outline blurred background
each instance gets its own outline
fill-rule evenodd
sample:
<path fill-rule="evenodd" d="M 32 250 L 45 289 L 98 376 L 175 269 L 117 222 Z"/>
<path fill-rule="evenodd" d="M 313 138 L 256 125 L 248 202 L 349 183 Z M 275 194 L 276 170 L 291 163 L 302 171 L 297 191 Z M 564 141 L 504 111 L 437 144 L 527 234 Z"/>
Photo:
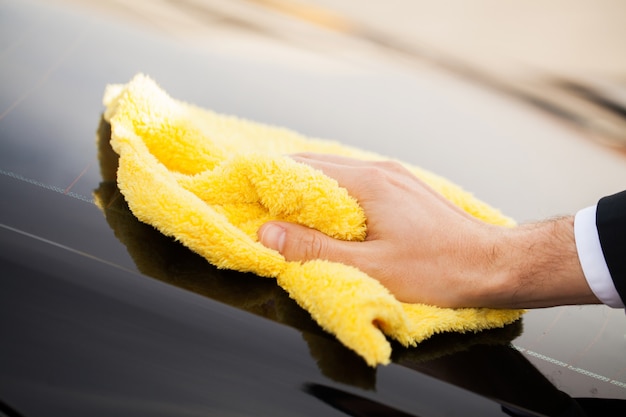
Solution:
<path fill-rule="evenodd" d="M 626 177 L 626 52 L 623 42 L 626 37 L 626 2 L 618 0 L 592 0 L 513 1 L 483 0 L 460 1 L 392 0 L 365 2 L 353 0 L 98 0 L 51 0 L 93 10 L 118 18 L 120 22 L 138 25 L 191 47 L 278 66 L 350 76 L 373 74 L 388 76 L 390 92 L 409 77 L 428 90 L 414 102 L 394 101 L 393 106 L 415 110 L 415 117 L 425 118 L 417 135 L 379 145 L 356 139 L 360 132 L 355 128 L 331 139 L 366 147 L 392 157 L 406 157 L 406 141 L 416 141 L 417 163 L 454 180 L 522 222 L 569 212 L 593 203 L 603 195 L 622 190 Z M 481 128 L 469 126 L 464 117 L 481 122 Z M 326 131 L 313 129 L 302 133 L 325 136 Z M 344 125 L 357 123 L 344 113 Z M 431 111 L 423 111 L 429 99 L 432 103 Z M 372 85 L 373 97 L 382 85 Z M 393 129 L 394 119 L 389 116 L 389 128 Z"/>
<path fill-rule="evenodd" d="M 527 76 L 528 69 L 563 76 L 599 76 L 624 81 L 626 64 L 623 41 L 626 37 L 626 4 L 620 0 L 530 0 L 526 1 L 468 0 L 375 0 L 365 3 L 356 0 L 137 0 L 130 2 L 119 0 L 64 0 L 79 6 L 97 8 L 101 10 L 189 41 L 206 42 L 217 36 L 238 32 L 241 38 L 254 29 L 278 37 L 289 29 L 289 19 L 280 19 L 280 15 L 378 43 L 382 46 L 409 50 L 426 59 L 438 58 L 464 63 L 483 71 Z"/>

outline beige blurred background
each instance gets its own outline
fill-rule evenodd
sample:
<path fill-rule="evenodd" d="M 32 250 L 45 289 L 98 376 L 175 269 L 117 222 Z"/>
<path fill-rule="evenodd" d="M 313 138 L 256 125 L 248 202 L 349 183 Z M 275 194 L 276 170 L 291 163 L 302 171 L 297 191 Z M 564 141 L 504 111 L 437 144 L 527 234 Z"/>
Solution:
<path fill-rule="evenodd" d="M 619 0 L 471 0 L 396 0 L 363 2 L 356 0 L 308 0 L 307 3 L 318 5 L 345 15 L 396 38 L 418 43 L 434 53 L 439 52 L 479 66 L 486 70 L 506 70 L 516 72 L 528 69 L 544 71 L 559 74 L 588 76 L 593 75 L 613 77 L 626 81 L 626 2 Z"/>
<path fill-rule="evenodd" d="M 79 7 L 90 7 L 164 31 L 178 37 L 201 38 L 231 26 L 239 30 L 245 29 L 241 23 L 249 20 L 248 30 L 269 23 L 279 32 L 280 19 L 271 19 L 267 14 L 276 13 L 358 35 L 372 35 L 419 48 L 425 54 L 441 55 L 460 60 L 490 71 L 514 71 L 530 69 L 570 75 L 597 75 L 626 80 L 626 2 L 619 0 L 411 0 L 372 0 L 365 2 L 357 0 L 132 0 L 53 0 L 72 3 Z"/>

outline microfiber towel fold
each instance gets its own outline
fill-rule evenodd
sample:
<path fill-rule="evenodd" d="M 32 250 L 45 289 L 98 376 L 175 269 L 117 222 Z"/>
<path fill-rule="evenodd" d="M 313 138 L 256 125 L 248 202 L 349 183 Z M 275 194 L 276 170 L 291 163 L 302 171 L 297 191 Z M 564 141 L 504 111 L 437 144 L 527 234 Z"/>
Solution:
<path fill-rule="evenodd" d="M 359 241 L 366 237 L 365 214 L 357 202 L 333 179 L 307 165 L 298 163 L 284 155 L 304 151 L 335 154 L 370 160 L 383 158 L 379 155 L 330 141 L 308 138 L 293 131 L 219 114 L 172 98 L 147 76 L 138 73 L 127 85 L 108 85 L 104 93 L 105 119 L 111 124 L 111 145 L 119 156 L 118 185 L 134 215 L 140 220 L 153 226 L 165 235 L 172 236 L 219 268 L 250 272 L 273 279 L 327 331 L 334 334 L 343 344 L 358 353 L 371 366 L 389 363 L 391 354 L 390 337 L 407 346 L 415 345 L 436 333 L 477 331 L 506 325 L 519 319 L 524 311 L 468 308 L 452 309 L 399 302 L 377 281 L 354 267 L 327 261 L 289 262 L 279 253 L 260 244 L 255 233 L 261 225 L 271 219 L 295 222 L 317 229 L 335 238 Z M 455 204 L 480 219 L 495 224 L 511 226 L 513 221 L 445 179 L 424 170 L 404 164 L 415 174 Z"/>

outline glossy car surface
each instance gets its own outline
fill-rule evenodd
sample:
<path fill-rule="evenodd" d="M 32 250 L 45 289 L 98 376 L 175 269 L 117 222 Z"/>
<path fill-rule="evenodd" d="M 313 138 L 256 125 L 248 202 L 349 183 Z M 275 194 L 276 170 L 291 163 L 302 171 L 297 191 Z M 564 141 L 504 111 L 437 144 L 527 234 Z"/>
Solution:
<path fill-rule="evenodd" d="M 340 140 L 431 168 L 467 186 L 485 178 L 454 176 L 492 159 L 491 170 L 509 164 L 510 149 L 500 149 L 497 157 L 484 155 L 509 127 L 484 123 L 483 115 L 507 101 L 428 68 L 410 69 L 357 56 L 349 58 L 294 47 L 272 46 L 262 34 L 257 55 L 219 33 L 208 51 L 94 11 L 52 2 L 0 2 L 0 191 L 0 335 L 0 416 L 190 415 L 249 416 L 391 415 L 412 416 L 602 415 L 608 407 L 623 410 L 626 393 L 626 319 L 622 312 L 601 307 L 573 307 L 529 312 L 521 322 L 502 329 L 467 335 L 440 335 L 411 350 L 395 346 L 393 364 L 373 369 L 320 328 L 271 280 L 214 268 L 196 255 L 133 218 L 115 184 L 116 159 L 108 144 L 109 127 L 102 119 L 101 97 L 107 83 L 127 82 L 137 71 L 149 74 L 175 97 L 226 113 L 293 128 L 307 134 Z M 626 171 L 626 162 L 588 144 L 573 150 L 607 160 L 605 166 L 618 176 Z M 523 206 L 510 191 L 483 190 L 487 200 L 523 214 Z M 543 118 L 512 104 L 508 117 L 535 121 L 538 130 L 548 127 L 555 136 L 565 135 Z M 518 155 L 532 155 L 512 138 L 502 147 L 518 146 Z M 466 140 L 449 141 L 457 132 L 464 132 Z M 472 108 L 472 97 L 485 105 Z"/>

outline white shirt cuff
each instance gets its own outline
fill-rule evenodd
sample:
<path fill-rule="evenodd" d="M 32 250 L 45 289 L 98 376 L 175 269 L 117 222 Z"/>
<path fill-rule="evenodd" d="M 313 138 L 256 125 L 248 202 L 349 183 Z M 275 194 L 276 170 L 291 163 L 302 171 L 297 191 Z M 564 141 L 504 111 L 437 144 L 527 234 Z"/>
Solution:
<path fill-rule="evenodd" d="M 579 260 L 583 270 L 584 275 L 591 289 L 597 298 L 603 303 L 611 307 L 618 308 L 624 308 L 624 304 L 619 295 L 616 289 L 605 260 L 602 250 L 596 225 L 596 206 L 592 206 L 581 210 L 576 213 L 574 224 L 575 239 Z"/>

